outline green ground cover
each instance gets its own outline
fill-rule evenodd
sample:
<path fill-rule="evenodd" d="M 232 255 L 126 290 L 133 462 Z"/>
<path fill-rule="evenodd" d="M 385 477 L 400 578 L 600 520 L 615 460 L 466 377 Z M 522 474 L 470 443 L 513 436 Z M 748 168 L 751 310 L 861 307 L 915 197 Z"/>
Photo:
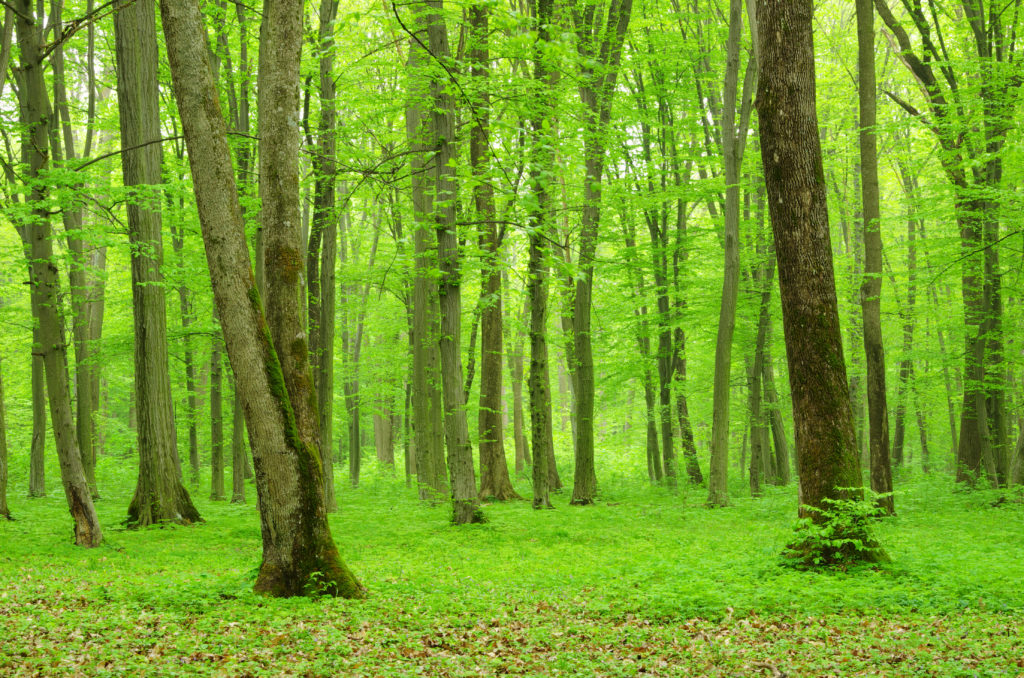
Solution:
<path fill-rule="evenodd" d="M 98 505 L 106 531 L 106 545 L 89 551 L 70 545 L 70 522 L 57 486 L 46 499 L 26 500 L 12 483 L 11 504 L 18 521 L 0 524 L 0 675 L 296 676 L 662 675 L 921 675 L 948 676 L 1024 675 L 1024 506 L 1014 494 L 955 492 L 944 478 L 904 481 L 897 496 L 898 516 L 875 525 L 893 563 L 882 567 L 814 572 L 791 570 L 779 558 L 795 519 L 795 489 L 774 489 L 757 501 L 736 495 L 729 509 L 703 509 L 704 490 L 683 490 L 677 495 L 641 484 L 606 478 L 598 506 L 569 508 L 567 495 L 554 495 L 555 511 L 533 511 L 526 502 L 487 506 L 488 524 L 457 528 L 447 525 L 447 509 L 425 507 L 401 483 L 385 477 L 369 478 L 358 490 L 342 489 L 332 527 L 344 557 L 371 592 L 366 601 L 320 599 L 270 600 L 249 593 L 260 555 L 258 518 L 251 486 L 248 506 L 206 502 L 205 491 L 195 493 L 205 524 L 131 531 L 119 528 L 134 480 L 105 458 L 106 494 Z"/>

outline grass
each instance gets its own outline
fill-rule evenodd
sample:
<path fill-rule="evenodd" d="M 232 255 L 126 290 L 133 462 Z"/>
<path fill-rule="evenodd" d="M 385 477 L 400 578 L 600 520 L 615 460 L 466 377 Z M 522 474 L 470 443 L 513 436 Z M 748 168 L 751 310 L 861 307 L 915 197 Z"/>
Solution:
<path fill-rule="evenodd" d="M 205 524 L 131 531 L 120 528 L 133 487 L 133 472 L 105 458 L 101 479 L 106 494 L 98 505 L 107 536 L 103 547 L 87 551 L 70 545 L 71 524 L 58 486 L 45 499 L 23 499 L 19 478 L 13 478 L 10 502 L 18 521 L 0 524 L 0 675 L 256 676 L 705 675 L 892 675 L 979 676 L 1024 674 L 1024 506 L 1014 494 L 999 504 L 991 491 L 955 492 L 946 478 L 918 478 L 902 483 L 896 498 L 899 515 L 874 526 L 893 563 L 882 567 L 807 572 L 785 567 L 780 556 L 795 520 L 795 489 L 772 489 L 757 501 L 735 493 L 733 507 L 703 509 L 703 489 L 682 489 L 678 495 L 640 483 L 605 477 L 596 507 L 568 507 L 568 494 L 554 495 L 555 511 L 532 511 L 527 502 L 486 506 L 489 523 L 458 528 L 447 525 L 448 508 L 423 506 L 402 483 L 387 477 L 370 478 L 356 491 L 339 482 L 339 511 L 331 521 L 342 555 L 371 592 L 368 601 L 260 598 L 249 592 L 260 557 L 259 526 L 252 486 L 247 506 L 205 501 L 206 490 L 193 492 Z"/>

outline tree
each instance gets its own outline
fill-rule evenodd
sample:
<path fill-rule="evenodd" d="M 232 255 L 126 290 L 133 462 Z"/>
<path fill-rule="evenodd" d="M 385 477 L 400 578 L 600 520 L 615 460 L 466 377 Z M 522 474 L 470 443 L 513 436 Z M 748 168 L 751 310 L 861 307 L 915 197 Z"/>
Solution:
<path fill-rule="evenodd" d="M 128 524 L 141 527 L 162 522 L 189 524 L 201 519 L 181 481 L 168 364 L 166 330 L 166 308 L 162 272 L 162 252 L 160 198 L 152 193 L 152 187 L 161 184 L 161 164 L 156 26 L 153 0 L 139 0 L 115 13 L 115 35 L 117 50 L 118 102 L 120 115 L 124 185 L 138 189 L 128 206 L 129 238 L 132 249 L 132 279 L 135 346 L 135 385 L 137 416 L 137 442 L 140 462 L 136 490 L 128 511 Z"/>
<path fill-rule="evenodd" d="M 855 497 L 860 493 L 861 479 L 841 340 L 815 100 L 815 77 L 812 29 L 813 3 L 809 0 L 759 0 L 757 7 L 759 66 L 756 104 L 761 126 L 762 160 L 775 245 L 793 406 L 800 488 L 800 515 L 821 522 L 829 500 Z M 845 536 L 870 542 L 865 526 Z M 831 556 L 850 556 L 841 545 Z"/>
<path fill-rule="evenodd" d="M 740 172 L 746 143 L 754 78 L 757 68 L 757 25 L 751 20 L 751 32 L 755 45 L 746 68 L 740 105 L 740 118 L 737 126 L 736 116 L 740 42 L 742 33 L 743 0 L 731 0 L 725 81 L 723 86 L 722 131 L 722 149 L 725 169 L 726 195 L 724 215 L 725 256 L 722 294 L 716 343 L 711 456 L 709 475 L 707 504 L 712 507 L 729 505 L 727 484 L 730 419 L 730 383 L 732 350 L 739 279 Z M 758 389 L 760 374 L 756 379 Z"/>
<path fill-rule="evenodd" d="M 575 446 L 576 458 L 572 505 L 593 504 L 597 484 L 594 463 L 593 419 L 594 415 L 594 372 L 591 333 L 591 303 L 593 291 L 594 263 L 601 210 L 601 186 L 605 157 L 604 139 L 608 130 L 623 44 L 631 16 L 632 0 L 610 0 L 607 9 L 592 2 L 573 5 L 573 16 L 577 34 L 577 47 L 581 59 L 579 93 L 586 110 L 584 117 L 584 140 L 585 174 L 579 257 L 580 270 L 573 293 L 573 352 L 577 423 Z"/>
<path fill-rule="evenodd" d="M 34 351 L 42 355 L 50 413 L 65 495 L 74 524 L 75 544 L 89 547 L 98 546 L 102 540 L 102 532 L 85 475 L 74 429 L 68 380 L 68 360 L 64 332 L 65 323 L 60 304 L 61 288 L 53 247 L 49 209 L 45 203 L 48 187 L 44 173 L 49 163 L 49 104 L 43 76 L 44 47 L 42 43 L 43 17 L 36 16 L 33 2 L 22 0 L 17 4 L 16 30 L 20 54 L 21 86 L 19 90 L 20 117 L 23 127 L 21 147 L 25 183 L 26 207 L 30 210 L 18 228 L 29 260 L 30 290 L 38 321 Z"/>
<path fill-rule="evenodd" d="M 867 376 L 871 489 L 880 494 L 879 503 L 889 515 L 895 512 L 890 461 L 888 411 L 886 396 L 884 351 L 881 318 L 882 254 L 876 133 L 876 104 L 874 30 L 873 24 L 874 14 L 871 0 L 856 0 L 858 52 L 858 83 L 861 190 L 865 253 L 861 296 Z"/>
<path fill-rule="evenodd" d="M 263 309 L 248 252 L 227 142 L 227 131 L 219 105 L 205 47 L 203 22 L 197 4 L 188 0 L 162 0 L 161 14 L 175 95 L 185 134 L 216 305 L 220 314 L 227 352 L 236 376 L 253 453 L 263 539 L 263 558 L 254 588 L 258 592 L 282 597 L 308 593 L 315 572 L 317 590 L 342 597 L 363 597 L 365 590 L 338 555 L 328 527 L 318 450 L 300 432 L 294 405 L 304 408 L 306 426 L 313 411 L 309 402 L 294 403 Z M 264 15 L 264 43 L 275 44 L 276 50 L 261 50 L 264 60 L 273 61 L 272 53 L 288 63 L 277 70 L 272 65 L 260 90 L 267 97 L 274 86 L 281 86 L 286 100 L 298 81 L 295 71 L 301 37 L 301 8 L 294 3 L 268 3 Z M 295 282 L 302 267 L 297 245 L 283 240 L 281 248 L 268 248 L 270 263 L 285 266 L 281 273 Z M 289 117 L 299 109 L 282 105 L 278 111 L 286 128 L 263 127 L 270 137 L 288 130 Z M 306 362 L 307 345 L 301 339 L 290 345 L 292 364 Z M 297 120 L 291 119 L 291 133 L 298 133 Z M 298 308 L 297 292 L 292 303 Z"/>
<path fill-rule="evenodd" d="M 4 400 L 2 369 L 2 363 L 0 363 L 0 516 L 10 521 L 11 517 L 10 510 L 7 503 L 8 469 L 7 422 Z"/>

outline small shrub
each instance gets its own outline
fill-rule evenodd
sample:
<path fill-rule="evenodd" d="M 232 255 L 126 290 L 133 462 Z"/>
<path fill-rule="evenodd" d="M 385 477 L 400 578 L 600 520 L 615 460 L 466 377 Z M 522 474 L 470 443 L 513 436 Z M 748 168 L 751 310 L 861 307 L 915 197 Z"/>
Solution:
<path fill-rule="evenodd" d="M 784 550 L 783 556 L 789 564 L 799 568 L 822 566 L 835 566 L 844 567 L 859 563 L 874 563 L 888 561 L 888 557 L 876 540 L 871 536 L 870 525 L 872 521 L 885 515 L 885 511 L 879 504 L 876 495 L 870 498 L 824 499 L 825 507 L 804 506 L 813 516 L 799 519 L 795 527 L 796 540 Z"/>

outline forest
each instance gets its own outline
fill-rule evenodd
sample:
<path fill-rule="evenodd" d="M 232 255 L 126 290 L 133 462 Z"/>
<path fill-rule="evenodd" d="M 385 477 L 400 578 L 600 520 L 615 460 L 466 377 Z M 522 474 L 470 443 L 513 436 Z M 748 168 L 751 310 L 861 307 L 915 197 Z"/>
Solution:
<path fill-rule="evenodd" d="M 1016 675 L 1024 670 L 1024 304 L 1021 0 L 264 0 L 0 0 L 0 675 L 345 676 Z"/>

